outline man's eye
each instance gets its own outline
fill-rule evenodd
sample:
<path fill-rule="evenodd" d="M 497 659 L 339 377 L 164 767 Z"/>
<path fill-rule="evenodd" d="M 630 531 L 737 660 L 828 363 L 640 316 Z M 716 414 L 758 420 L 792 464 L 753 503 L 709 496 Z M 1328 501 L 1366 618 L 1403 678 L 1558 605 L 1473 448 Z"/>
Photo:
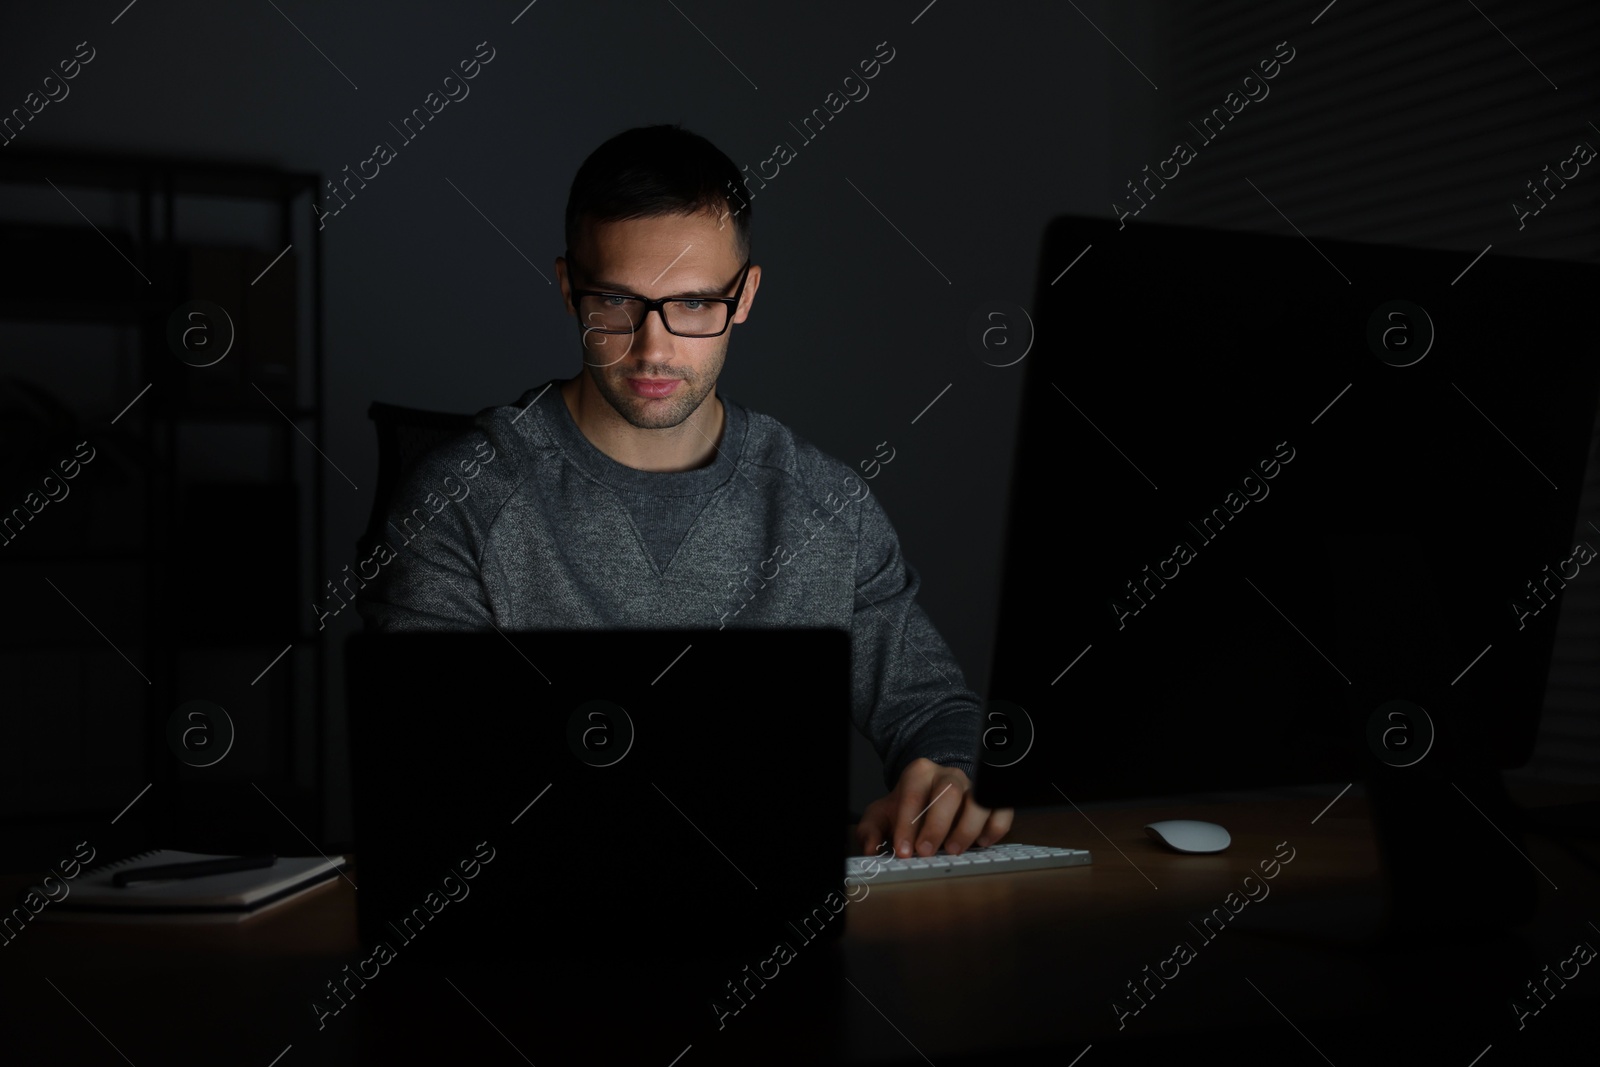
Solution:
<path fill-rule="evenodd" d="M 621 307 L 627 302 L 628 298 L 619 296 L 605 296 L 603 299 L 609 307 Z"/>
<path fill-rule="evenodd" d="M 705 310 L 706 301 L 695 299 L 686 299 L 679 301 L 679 306 L 686 311 L 696 312 Z"/>

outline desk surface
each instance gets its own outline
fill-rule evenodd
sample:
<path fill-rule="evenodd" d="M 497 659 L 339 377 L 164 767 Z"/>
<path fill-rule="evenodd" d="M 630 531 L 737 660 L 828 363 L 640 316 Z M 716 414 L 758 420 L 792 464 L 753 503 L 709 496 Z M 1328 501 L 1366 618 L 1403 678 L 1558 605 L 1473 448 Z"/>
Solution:
<path fill-rule="evenodd" d="M 1559 987 L 1547 979 L 1581 940 L 1600 946 L 1593 849 L 1532 839 L 1528 857 L 1548 878 L 1536 921 L 1504 933 L 1487 916 L 1482 934 L 1409 949 L 1373 949 L 1340 937 L 1340 920 L 1382 900 L 1379 857 L 1361 798 L 1348 794 L 1321 815 L 1329 797 L 1183 806 L 1183 815 L 1228 826 L 1234 843 L 1221 855 L 1171 854 L 1146 838 L 1142 824 L 1171 814 L 1171 804 L 1020 812 L 1010 839 L 1091 849 L 1095 863 L 1083 868 L 874 887 L 845 908 L 845 936 L 836 944 L 795 942 L 796 957 L 738 1010 L 724 993 L 719 1027 L 713 1001 L 729 979 L 614 960 L 556 970 L 538 959 L 505 960 L 504 966 L 433 975 L 420 966 L 386 968 L 337 1016 L 318 1015 L 311 1002 L 365 954 L 356 938 L 355 888 L 340 879 L 290 909 L 234 926 L 163 927 L 33 922 L 0 948 L 0 1040 L 6 1062 L 269 1064 L 289 1047 L 280 1064 L 404 1062 L 430 1048 L 488 1063 L 572 1062 L 575 1048 L 590 1062 L 674 1062 L 917 1063 L 1028 1062 L 1065 1064 L 1092 1045 L 1083 1067 L 1109 1056 L 1128 1064 L 1153 1053 L 1230 1050 L 1296 1063 L 1473 1063 L 1531 1062 L 1569 1046 L 1594 1016 L 1600 981 L 1585 967 Z M 1537 1008 L 1524 982 L 1546 979 L 1545 1007 L 1520 1019 L 1510 1005 L 1518 993 Z M 689 987 L 699 1015 L 666 1011 L 667 993 Z M 583 1009 L 550 1009 L 559 994 L 581 985 Z M 28 879 L 7 877 L 0 884 L 8 901 Z M 1258 867 L 1293 852 L 1269 881 Z M 1473 858 L 1462 858 L 1461 878 L 1472 878 Z"/>

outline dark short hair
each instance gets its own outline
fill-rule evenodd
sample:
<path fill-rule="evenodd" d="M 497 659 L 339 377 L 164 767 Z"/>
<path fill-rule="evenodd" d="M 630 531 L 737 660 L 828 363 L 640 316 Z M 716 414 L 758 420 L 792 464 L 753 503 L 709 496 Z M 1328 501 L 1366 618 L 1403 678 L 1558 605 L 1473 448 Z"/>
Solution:
<path fill-rule="evenodd" d="M 749 257 L 751 209 L 741 187 L 742 174 L 729 158 L 706 138 L 675 125 L 655 125 L 632 128 L 616 135 L 597 147 L 579 167 L 571 186 L 565 214 L 565 237 L 569 256 L 583 221 L 609 222 L 674 215 L 688 215 L 705 209 L 719 215 L 729 211 L 741 259 Z"/>

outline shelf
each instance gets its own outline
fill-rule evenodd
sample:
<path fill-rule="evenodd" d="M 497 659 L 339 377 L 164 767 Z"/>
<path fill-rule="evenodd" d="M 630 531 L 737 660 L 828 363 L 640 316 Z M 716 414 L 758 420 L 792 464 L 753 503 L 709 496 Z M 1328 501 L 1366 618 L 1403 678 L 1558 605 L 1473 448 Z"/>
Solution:
<path fill-rule="evenodd" d="M 0 565 L 10 562 L 14 564 L 67 563 L 106 563 L 125 562 L 143 565 L 153 559 L 160 559 L 160 554 L 140 549 L 86 549 L 77 551 L 66 549 L 18 550 L 14 551 L 5 545 L 5 551 L 0 552 Z"/>
<path fill-rule="evenodd" d="M 268 650 L 274 653 L 282 650 L 284 643 L 299 647 L 320 646 L 322 639 L 315 635 L 302 634 L 290 640 L 282 636 L 253 638 L 222 636 L 187 639 L 182 637 L 169 643 L 179 652 L 256 649 Z M 114 656 L 116 652 L 102 637 L 62 638 L 25 637 L 5 639 L 4 650 L 47 650 L 70 651 L 80 649 L 101 649 Z M 122 651 L 142 647 L 129 644 L 121 644 Z"/>
<path fill-rule="evenodd" d="M 166 299 L 130 300 L 100 299 L 87 295 L 69 300 L 49 299 L 0 299 L 0 318 L 7 321 L 74 325 L 85 324 L 137 327 L 158 308 L 168 306 Z M 136 286 L 142 284 L 130 269 L 129 274 Z"/>
<path fill-rule="evenodd" d="M 184 423 L 208 422 L 215 423 L 283 423 L 285 414 L 293 419 L 308 419 L 318 414 L 318 409 L 313 407 L 296 407 L 288 408 L 280 406 L 282 414 L 270 407 L 264 407 L 259 410 L 227 408 L 163 410 L 158 407 L 152 409 L 151 417 L 157 420 Z"/>
<path fill-rule="evenodd" d="M 177 638 L 175 644 L 179 651 L 258 648 L 281 651 L 284 644 L 301 647 L 320 645 L 321 639 L 315 635 L 301 634 L 291 639 L 278 635 L 267 637 L 252 638 L 247 636 L 231 636 L 223 634 L 212 637 Z"/>
<path fill-rule="evenodd" d="M 319 186 L 319 178 L 315 173 L 283 171 L 266 164 L 228 163 L 187 160 L 178 157 L 132 156 L 69 152 L 18 152 L 0 158 L 0 181 L 124 190 L 157 192 L 163 190 L 162 179 L 170 180 L 172 192 L 179 195 L 203 195 L 278 200 Z"/>
<path fill-rule="evenodd" d="M 0 262 L 0 315 L 12 320 L 83 322 L 137 325 L 171 307 L 175 295 L 167 273 L 150 261 L 149 257 L 126 229 L 106 226 L 97 230 L 81 225 L 43 225 L 0 220 L 0 238 L 9 253 Z M 70 296 L 63 296 L 65 278 Z"/>
<path fill-rule="evenodd" d="M 131 655 L 130 650 L 145 651 L 145 647 L 128 642 L 119 642 L 117 646 L 112 646 L 103 638 L 87 637 L 73 638 L 23 637 L 7 637 L 1 647 L 6 651 L 31 650 L 47 650 L 70 651 L 81 649 L 99 648 L 111 656 L 116 657 L 119 653 L 127 653 Z"/>

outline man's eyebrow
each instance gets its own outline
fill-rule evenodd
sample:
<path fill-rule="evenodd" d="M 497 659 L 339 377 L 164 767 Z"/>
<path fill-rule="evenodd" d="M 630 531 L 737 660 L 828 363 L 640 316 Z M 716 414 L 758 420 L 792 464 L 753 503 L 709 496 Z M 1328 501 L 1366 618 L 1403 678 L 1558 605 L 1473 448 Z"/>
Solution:
<path fill-rule="evenodd" d="M 700 288 L 675 292 L 662 299 L 669 299 L 675 297 L 721 297 L 726 296 L 727 285 Z M 643 296 L 627 287 L 601 280 L 591 280 L 591 287 L 595 289 L 618 294 L 639 297 Z"/>

